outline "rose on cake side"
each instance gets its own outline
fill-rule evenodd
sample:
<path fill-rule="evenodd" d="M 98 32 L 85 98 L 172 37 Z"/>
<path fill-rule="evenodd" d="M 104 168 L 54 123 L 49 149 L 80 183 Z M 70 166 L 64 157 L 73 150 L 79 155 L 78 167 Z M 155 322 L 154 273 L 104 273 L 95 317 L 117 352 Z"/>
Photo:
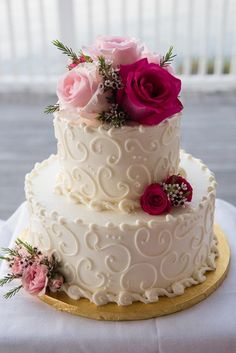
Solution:
<path fill-rule="evenodd" d="M 144 212 L 145 212 L 151 215 L 158 215 L 170 212 L 172 207 L 185 207 L 185 202 L 191 202 L 192 198 L 193 190 L 191 185 L 186 179 L 179 175 L 172 175 L 167 178 L 161 183 L 154 183 L 147 186 L 145 190 L 140 199 L 140 204 Z"/>
<path fill-rule="evenodd" d="M 71 59 L 71 63 L 66 67 L 70 70 L 59 80 L 57 88 L 58 103 L 47 107 L 45 112 L 50 113 L 62 110 L 66 119 L 95 126 L 101 123 L 115 127 L 119 127 L 132 121 L 145 125 L 156 125 L 178 113 L 184 108 L 178 98 L 181 88 L 181 81 L 173 75 L 172 63 L 174 56 L 172 46 L 164 56 L 149 51 L 147 47 L 139 41 L 133 38 L 129 38 L 105 36 L 99 36 L 93 46 L 86 49 L 86 55 L 82 50 L 78 54 L 57 40 L 52 43 Z"/>
<path fill-rule="evenodd" d="M 163 190 L 160 184 L 156 183 L 154 184 L 148 185 L 140 199 L 140 203 L 143 210 L 151 215 L 158 215 L 167 212 L 171 209 L 171 204 L 166 193 Z"/>

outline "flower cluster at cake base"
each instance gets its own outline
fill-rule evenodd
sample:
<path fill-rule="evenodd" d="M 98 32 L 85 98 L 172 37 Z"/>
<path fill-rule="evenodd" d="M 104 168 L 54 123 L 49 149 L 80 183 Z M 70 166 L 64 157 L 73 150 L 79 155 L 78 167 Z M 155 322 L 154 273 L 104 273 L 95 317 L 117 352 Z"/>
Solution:
<path fill-rule="evenodd" d="M 172 175 L 164 180 L 162 183 L 154 183 L 147 186 L 144 192 L 141 197 L 140 202 L 142 209 L 147 213 L 151 215 L 159 215 L 164 213 L 168 213 L 174 207 L 185 207 L 186 202 L 191 202 L 192 198 L 193 190 L 191 185 L 186 179 L 179 175 Z"/>
<path fill-rule="evenodd" d="M 0 287 L 17 279 L 20 283 L 17 287 L 11 289 L 3 296 L 7 299 L 12 297 L 23 288 L 30 294 L 41 296 L 45 294 L 47 290 L 52 292 L 56 292 L 60 290 L 64 282 L 64 278 L 59 269 L 59 265 L 54 255 L 48 256 L 44 255 L 41 251 L 20 239 L 16 239 L 15 246 L 13 249 L 9 248 L 3 248 L 4 256 L 0 256 L 0 259 L 7 261 L 9 266 L 10 271 L 4 278 L 0 279 Z"/>
<path fill-rule="evenodd" d="M 178 97 L 181 89 L 181 80 L 175 76 L 171 63 L 175 57 L 172 46 L 164 56 L 150 51 L 145 44 L 134 38 L 101 36 L 96 39 L 94 45 L 75 52 L 57 39 L 52 42 L 61 52 L 69 57 L 68 71 L 60 78 L 57 87 L 58 103 L 48 106 L 45 110 L 46 114 L 61 111 L 66 112 L 66 119 L 84 123 L 88 125 L 96 126 L 102 123 L 110 126 L 117 127 L 133 122 L 144 125 L 155 125 L 181 111 L 183 107 Z"/>

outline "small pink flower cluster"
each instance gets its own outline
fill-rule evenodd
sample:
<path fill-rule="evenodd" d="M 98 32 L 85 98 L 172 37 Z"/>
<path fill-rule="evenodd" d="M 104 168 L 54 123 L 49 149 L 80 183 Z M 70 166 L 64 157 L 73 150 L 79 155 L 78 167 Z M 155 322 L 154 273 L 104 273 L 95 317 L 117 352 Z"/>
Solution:
<path fill-rule="evenodd" d="M 59 109 L 63 110 L 72 111 L 79 114 L 71 114 L 70 119 L 79 119 L 90 125 L 96 125 L 98 122 L 97 118 L 103 113 L 110 111 L 110 104 L 117 104 L 120 112 L 121 108 L 129 119 L 141 124 L 150 125 L 158 124 L 165 119 L 181 111 L 184 108 L 178 98 L 181 87 L 181 81 L 173 75 L 173 69 L 170 64 L 170 62 L 174 56 L 171 49 L 168 56 L 163 57 L 158 54 L 149 51 L 144 44 L 133 38 L 113 37 L 109 36 L 105 37 L 99 36 L 92 47 L 85 48 L 83 53 L 76 58 L 72 57 L 72 61 L 68 66 L 69 70 L 59 81 L 57 87 L 57 93 L 59 101 Z M 121 86 L 117 89 L 104 90 L 104 77 L 106 76 L 106 67 L 104 70 L 105 76 L 101 75 L 101 68 L 99 64 L 101 58 L 119 74 Z"/>
<path fill-rule="evenodd" d="M 35 247 L 33 247 L 29 244 L 17 238 L 16 245 L 13 249 L 8 248 L 4 249 L 6 255 L 0 258 L 6 260 L 9 264 L 11 271 L 6 277 L 0 280 L 0 286 L 10 282 L 15 279 L 21 279 L 21 284 L 18 289 L 22 287 L 29 293 L 33 295 L 44 295 L 47 289 L 53 292 L 59 291 L 64 282 L 64 277 L 58 271 L 58 263 L 53 255 L 49 256 L 45 255 Z M 10 293 L 14 293 L 14 289 L 9 292 Z M 5 296 L 8 297 L 8 292 Z"/>
<path fill-rule="evenodd" d="M 184 207 L 186 202 L 191 202 L 193 190 L 192 187 L 188 181 L 179 175 L 172 175 L 164 180 L 161 184 L 157 183 L 152 184 L 148 185 L 140 199 L 140 203 L 143 210 L 151 215 L 158 215 L 170 212 L 172 207 Z"/>

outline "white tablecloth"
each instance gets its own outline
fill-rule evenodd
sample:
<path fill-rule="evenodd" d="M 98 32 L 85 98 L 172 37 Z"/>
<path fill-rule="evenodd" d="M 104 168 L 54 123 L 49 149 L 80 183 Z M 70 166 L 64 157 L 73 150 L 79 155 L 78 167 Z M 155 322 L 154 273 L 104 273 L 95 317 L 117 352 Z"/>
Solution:
<path fill-rule="evenodd" d="M 2 288 L 0 292 L 0 353 L 107 353 L 193 353 L 236 353 L 236 347 L 236 208 L 221 200 L 217 200 L 216 209 L 216 223 L 220 224 L 228 237 L 231 248 L 231 263 L 229 275 L 219 289 L 204 301 L 184 311 L 164 317 L 142 321 L 124 322 L 101 322 L 74 316 L 57 311 L 24 292 L 17 295 L 12 299 L 6 301 L 1 297 L 6 288 Z M 0 246 L 8 246 L 12 239 L 19 234 L 20 230 L 27 225 L 27 211 L 24 203 L 7 222 L 0 225 Z M 6 268 L 3 264 L 0 271 L 1 278 Z"/>

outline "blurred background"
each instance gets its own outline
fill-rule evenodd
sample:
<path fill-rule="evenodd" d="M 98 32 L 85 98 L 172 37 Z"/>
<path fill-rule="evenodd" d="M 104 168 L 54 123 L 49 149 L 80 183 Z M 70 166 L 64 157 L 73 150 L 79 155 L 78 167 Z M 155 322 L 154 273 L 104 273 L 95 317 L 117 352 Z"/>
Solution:
<path fill-rule="evenodd" d="M 176 74 L 182 79 L 182 90 L 181 99 L 185 107 L 182 122 L 182 147 L 202 160 L 215 172 L 218 183 L 218 196 L 236 205 L 235 177 L 236 173 L 236 79 L 236 2 L 232 0 L 77 0 L 0 0 L 0 172 L 0 219 L 7 219 L 24 200 L 24 175 L 32 169 L 35 162 L 43 160 L 50 154 L 56 152 L 56 146 L 52 124 L 52 116 L 43 115 L 44 106 L 56 102 L 55 88 L 58 77 L 64 72 L 67 61 L 50 42 L 54 39 L 59 39 L 75 50 L 92 43 L 97 35 L 124 35 L 135 36 L 146 42 L 150 49 L 164 54 L 172 44 L 177 55 L 174 62 Z"/>

